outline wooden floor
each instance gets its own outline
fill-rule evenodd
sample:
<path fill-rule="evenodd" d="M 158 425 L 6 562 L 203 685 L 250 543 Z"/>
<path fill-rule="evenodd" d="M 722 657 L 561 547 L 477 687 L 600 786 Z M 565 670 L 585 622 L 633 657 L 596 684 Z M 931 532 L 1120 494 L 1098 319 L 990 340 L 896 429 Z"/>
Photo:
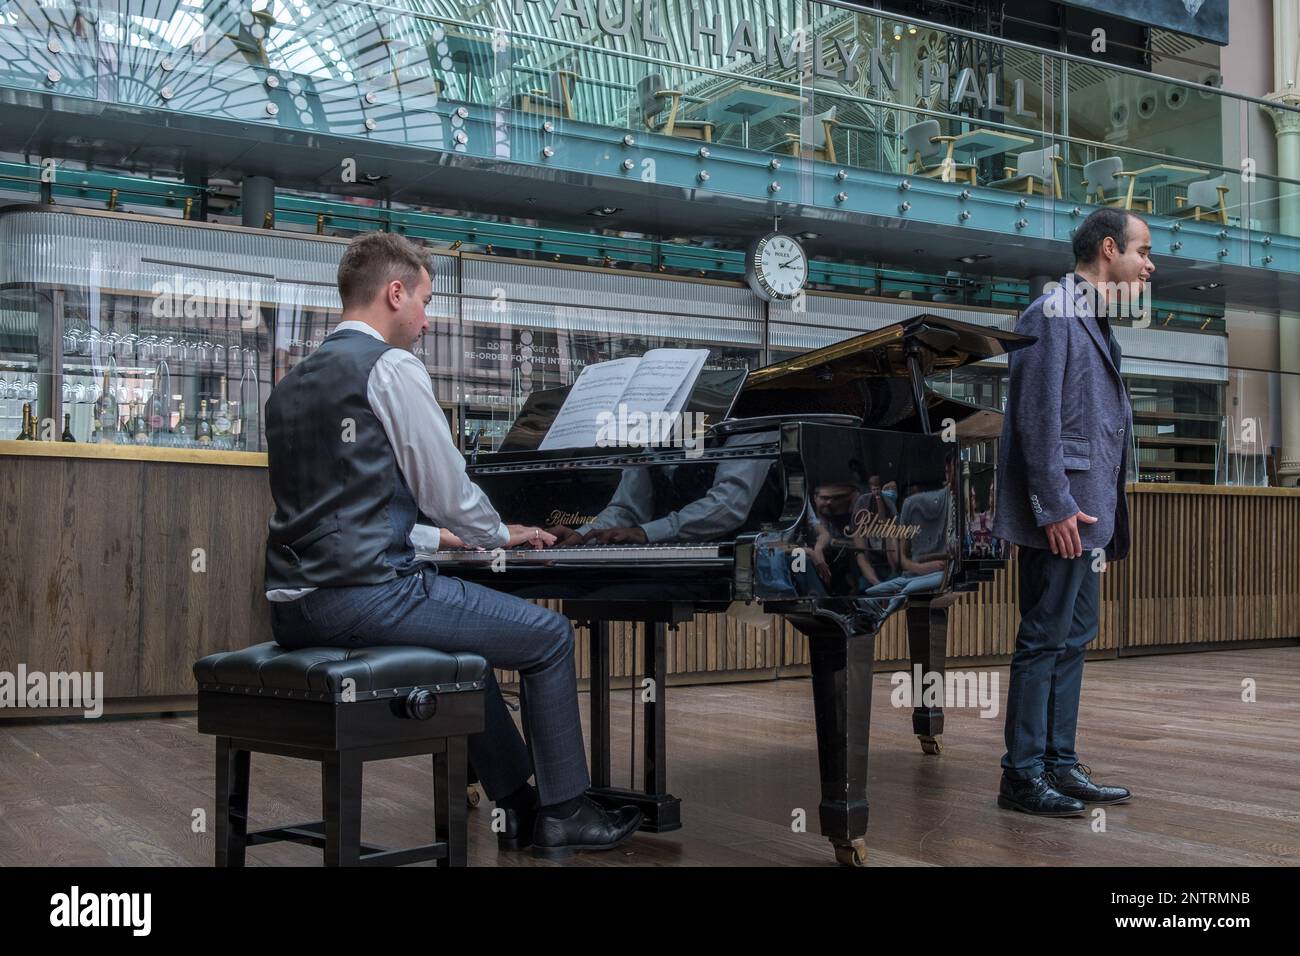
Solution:
<path fill-rule="evenodd" d="M 1100 780 L 1133 788 L 1134 802 L 1107 810 L 1104 833 L 1088 818 L 1042 820 L 995 807 L 1003 719 L 981 719 L 976 710 L 949 710 L 942 757 L 924 757 L 910 731 L 910 713 L 890 706 L 888 674 L 876 675 L 871 746 L 869 857 L 870 865 L 1230 865 L 1297 864 L 1300 855 L 1300 647 L 1274 648 L 1090 662 L 1086 668 L 1078 750 Z M 197 733 L 194 717 L 0 725 L 0 865 L 209 865 L 213 858 L 213 740 Z M 831 865 L 828 843 L 815 833 L 819 794 L 809 680 L 669 688 L 669 782 L 682 801 L 683 829 L 666 835 L 639 835 L 619 851 L 578 856 L 579 865 Z M 397 847 L 429 840 L 432 800 L 427 759 L 411 758 L 366 765 L 363 828 L 366 841 Z M 254 754 L 251 808 L 252 827 L 309 820 L 319 816 L 319 773 L 315 764 Z M 550 865 L 523 853 L 497 853 L 487 800 L 470 813 L 470 861 L 477 866 Z M 249 865 L 320 865 L 320 852 L 289 843 L 249 850 Z M 628 693 L 618 693 L 614 709 L 615 784 L 627 783 Z M 1257 684 L 1257 703 L 1242 703 L 1242 682 L 1249 677 Z M 810 833 L 791 832 L 797 809 L 807 810 Z M 194 832 L 192 821 L 201 809 L 207 816 L 207 832 Z M 1006 668 L 999 668 L 1001 698 L 1006 699 Z"/>

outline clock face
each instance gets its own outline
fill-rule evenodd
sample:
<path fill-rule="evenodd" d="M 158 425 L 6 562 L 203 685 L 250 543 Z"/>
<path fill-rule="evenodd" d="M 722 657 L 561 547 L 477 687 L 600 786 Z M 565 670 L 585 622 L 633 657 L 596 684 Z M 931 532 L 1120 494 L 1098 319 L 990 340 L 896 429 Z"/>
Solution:
<path fill-rule="evenodd" d="M 792 299 L 804 288 L 808 274 L 808 263 L 803 248 L 794 238 L 777 233 L 773 233 L 757 241 L 750 255 L 747 270 L 750 284 L 757 294 L 773 299 Z"/>

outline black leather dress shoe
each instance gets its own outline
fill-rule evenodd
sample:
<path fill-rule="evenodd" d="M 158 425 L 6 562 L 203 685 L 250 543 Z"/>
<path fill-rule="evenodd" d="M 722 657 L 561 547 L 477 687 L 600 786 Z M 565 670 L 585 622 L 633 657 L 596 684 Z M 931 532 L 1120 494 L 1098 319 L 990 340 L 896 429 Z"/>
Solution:
<path fill-rule="evenodd" d="M 1004 809 L 1018 810 L 1029 814 L 1055 817 L 1081 815 L 1085 808 L 1081 801 L 1056 790 L 1043 775 L 1026 780 L 1015 780 L 1003 775 L 997 800 L 998 806 Z"/>
<path fill-rule="evenodd" d="M 499 850 L 522 850 L 532 846 L 534 829 L 539 810 L 535 806 L 528 809 L 504 809 L 504 829 L 497 834 Z"/>
<path fill-rule="evenodd" d="M 581 850 L 597 851 L 611 849 L 623 843 L 636 832 L 642 821 L 642 812 L 635 807 L 627 806 L 614 810 L 606 810 L 588 797 L 583 797 L 580 806 L 568 818 L 556 818 L 541 814 L 537 817 L 533 835 L 533 856 L 547 859 L 564 859 Z"/>
<path fill-rule="evenodd" d="M 1077 764 L 1065 771 L 1048 771 L 1045 775 L 1053 787 L 1061 793 L 1086 803 L 1105 805 L 1121 803 L 1128 801 L 1132 793 L 1126 788 L 1114 786 L 1103 786 L 1093 783 L 1090 778 L 1092 771 L 1085 765 Z"/>

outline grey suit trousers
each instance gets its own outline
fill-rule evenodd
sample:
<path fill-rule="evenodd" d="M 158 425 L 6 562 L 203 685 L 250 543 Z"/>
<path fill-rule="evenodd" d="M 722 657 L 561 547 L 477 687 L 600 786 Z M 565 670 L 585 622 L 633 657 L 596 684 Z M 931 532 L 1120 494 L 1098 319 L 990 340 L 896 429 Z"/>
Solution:
<path fill-rule="evenodd" d="M 433 567 L 377 585 L 316 589 L 293 602 L 272 602 L 273 631 L 278 644 L 290 648 L 313 646 L 352 647 L 395 645 L 421 645 L 448 652 L 469 652 L 481 655 L 495 668 L 518 670 L 521 680 L 521 707 L 526 744 L 505 705 L 495 679 L 490 680 L 486 703 L 486 729 L 468 740 L 469 757 L 490 799 L 498 800 L 522 786 L 534 771 L 541 804 L 556 804 L 584 793 L 590 784 L 578 708 L 572 627 L 563 616 L 510 595 L 439 573 Z"/>

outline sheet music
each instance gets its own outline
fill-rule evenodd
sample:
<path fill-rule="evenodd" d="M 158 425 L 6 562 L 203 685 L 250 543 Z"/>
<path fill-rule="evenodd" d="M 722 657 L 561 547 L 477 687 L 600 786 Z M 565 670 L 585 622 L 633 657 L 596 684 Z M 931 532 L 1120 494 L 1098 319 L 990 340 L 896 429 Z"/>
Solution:
<path fill-rule="evenodd" d="M 601 412 L 615 409 L 624 390 L 641 362 L 640 358 L 632 357 L 593 364 L 585 367 L 572 387 L 563 405 L 539 446 L 539 450 L 595 446 L 599 427 L 598 419 Z"/>
<path fill-rule="evenodd" d="M 655 349 L 644 354 L 637 368 L 619 400 L 620 404 L 626 404 L 628 414 L 662 412 L 675 415 L 682 410 L 709 353 L 707 349 Z"/>
<path fill-rule="evenodd" d="M 579 376 L 546 435 L 539 446 L 539 450 L 596 446 L 602 428 L 601 417 L 605 412 L 618 417 L 621 408 L 629 416 L 663 413 L 675 416 L 682 410 L 709 354 L 708 349 L 654 349 L 639 358 L 619 359 L 587 366 Z"/>

